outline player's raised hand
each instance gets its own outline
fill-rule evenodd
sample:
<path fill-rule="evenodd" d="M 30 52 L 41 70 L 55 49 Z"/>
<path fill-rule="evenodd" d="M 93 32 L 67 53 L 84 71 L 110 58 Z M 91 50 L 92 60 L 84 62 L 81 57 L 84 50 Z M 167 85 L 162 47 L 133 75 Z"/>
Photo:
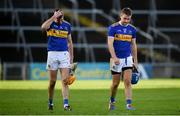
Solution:
<path fill-rule="evenodd" d="M 52 24 L 52 22 L 56 20 L 58 23 L 59 23 L 62 16 L 63 16 L 63 12 L 62 11 L 57 9 L 56 12 L 55 10 L 53 16 L 44 22 L 41 26 L 42 30 L 48 30 L 49 29 L 51 24 Z"/>
<path fill-rule="evenodd" d="M 58 18 L 62 16 L 63 15 L 62 11 L 58 10 L 59 11 L 55 11 L 53 17 Z"/>

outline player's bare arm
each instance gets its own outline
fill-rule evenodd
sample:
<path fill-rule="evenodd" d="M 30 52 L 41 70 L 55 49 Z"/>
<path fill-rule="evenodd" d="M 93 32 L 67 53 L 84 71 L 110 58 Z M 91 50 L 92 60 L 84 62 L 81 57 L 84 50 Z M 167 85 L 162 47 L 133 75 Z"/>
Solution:
<path fill-rule="evenodd" d="M 134 62 L 134 64 L 137 68 L 138 63 L 137 54 L 137 48 L 136 39 L 132 39 L 132 43 L 130 44 L 132 44 L 131 51 L 132 49 L 132 54 Z"/>
<path fill-rule="evenodd" d="M 108 48 L 111 55 L 111 58 L 114 60 L 115 64 L 119 64 L 120 62 L 115 53 L 114 47 L 113 46 L 114 38 L 108 37 Z"/>
<path fill-rule="evenodd" d="M 72 37 L 70 33 L 68 36 L 68 43 L 70 56 L 70 63 L 73 63 L 74 54 L 73 53 L 73 46 Z"/>
<path fill-rule="evenodd" d="M 62 13 L 59 9 L 58 11 L 55 11 L 52 17 L 51 17 L 42 24 L 41 27 L 42 30 L 46 30 L 50 28 L 50 26 L 54 20 L 55 20 L 62 15 Z"/>

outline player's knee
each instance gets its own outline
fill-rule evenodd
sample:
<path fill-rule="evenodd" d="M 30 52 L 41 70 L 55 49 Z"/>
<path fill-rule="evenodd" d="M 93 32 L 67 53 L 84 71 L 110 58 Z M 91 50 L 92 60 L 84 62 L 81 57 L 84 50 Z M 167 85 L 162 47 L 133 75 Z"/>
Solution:
<path fill-rule="evenodd" d="M 125 79 L 124 82 L 126 87 L 132 86 L 131 85 L 131 80 L 129 79 Z"/>
<path fill-rule="evenodd" d="M 116 88 L 114 89 L 118 88 L 119 84 L 120 83 L 113 83 L 113 88 Z"/>
<path fill-rule="evenodd" d="M 50 88 L 54 88 L 56 81 L 52 80 L 50 82 Z"/>
<path fill-rule="evenodd" d="M 63 80 L 63 84 L 66 85 L 68 84 L 68 78 L 64 79 Z"/>

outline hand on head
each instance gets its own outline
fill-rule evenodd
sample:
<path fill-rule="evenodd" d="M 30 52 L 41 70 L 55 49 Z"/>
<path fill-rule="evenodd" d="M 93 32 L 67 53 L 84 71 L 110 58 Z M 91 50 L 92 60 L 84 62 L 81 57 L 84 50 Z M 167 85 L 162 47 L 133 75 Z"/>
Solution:
<path fill-rule="evenodd" d="M 57 10 L 59 11 L 55 11 L 53 16 L 57 19 L 58 18 L 62 17 L 63 13 L 61 10 Z"/>

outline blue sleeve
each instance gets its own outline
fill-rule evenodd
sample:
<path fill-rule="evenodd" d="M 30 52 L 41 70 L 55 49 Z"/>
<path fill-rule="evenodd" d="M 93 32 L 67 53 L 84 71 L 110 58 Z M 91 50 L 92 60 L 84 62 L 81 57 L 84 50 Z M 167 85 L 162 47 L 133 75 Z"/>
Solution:
<path fill-rule="evenodd" d="M 55 22 L 52 22 L 49 28 L 49 29 L 53 27 L 54 23 Z"/>
<path fill-rule="evenodd" d="M 134 29 L 132 34 L 132 38 L 136 38 L 136 31 L 137 33 L 136 29 Z"/>
<path fill-rule="evenodd" d="M 115 32 L 113 28 L 111 27 L 113 26 L 109 26 L 108 29 L 108 36 L 110 36 L 114 37 L 115 36 Z"/>
<path fill-rule="evenodd" d="M 68 35 L 71 34 L 71 30 L 72 26 L 70 24 L 68 30 Z"/>

